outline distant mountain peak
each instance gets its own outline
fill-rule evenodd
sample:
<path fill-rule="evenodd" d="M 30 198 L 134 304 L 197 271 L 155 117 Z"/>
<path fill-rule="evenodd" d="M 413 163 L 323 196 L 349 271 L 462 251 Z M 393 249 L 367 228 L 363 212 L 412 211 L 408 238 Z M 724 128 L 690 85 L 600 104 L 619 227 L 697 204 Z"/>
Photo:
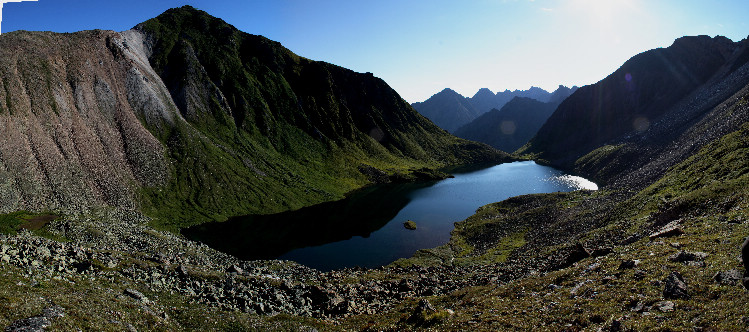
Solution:
<path fill-rule="evenodd" d="M 459 95 L 460 95 L 459 93 L 454 90 L 450 88 L 445 88 L 436 94 L 434 95 L 441 94 Z"/>
<path fill-rule="evenodd" d="M 495 96 L 495 93 L 490 90 L 491 89 L 485 88 L 481 88 L 476 92 L 472 98 L 478 98 L 487 97 L 491 98 Z"/>

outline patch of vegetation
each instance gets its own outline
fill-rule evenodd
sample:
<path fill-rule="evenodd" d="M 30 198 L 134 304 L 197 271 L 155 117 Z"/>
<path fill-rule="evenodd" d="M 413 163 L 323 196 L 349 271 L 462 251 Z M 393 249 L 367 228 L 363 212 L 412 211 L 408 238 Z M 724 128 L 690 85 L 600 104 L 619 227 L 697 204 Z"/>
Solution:
<path fill-rule="evenodd" d="M 19 229 L 22 224 L 26 223 L 26 220 L 23 218 L 30 216 L 30 213 L 25 211 L 18 211 L 13 213 L 5 214 L 0 214 L 0 233 L 12 235 L 16 235 Z"/>
<path fill-rule="evenodd" d="M 47 212 L 41 213 L 33 213 L 26 211 L 18 211 L 6 214 L 0 214 L 0 233 L 4 234 L 13 235 L 17 234 L 22 228 L 30 231 L 35 235 L 62 242 L 67 242 L 68 239 L 49 230 L 48 223 L 61 217 L 55 214 Z"/>

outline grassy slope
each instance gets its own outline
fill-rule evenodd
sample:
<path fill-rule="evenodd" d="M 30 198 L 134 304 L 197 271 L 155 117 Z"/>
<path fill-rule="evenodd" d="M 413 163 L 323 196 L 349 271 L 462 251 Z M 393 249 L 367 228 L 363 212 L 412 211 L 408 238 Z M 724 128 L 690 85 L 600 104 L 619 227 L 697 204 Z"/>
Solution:
<path fill-rule="evenodd" d="M 661 179 L 628 199 L 618 200 L 615 192 L 580 192 L 523 196 L 485 206 L 469 219 L 458 224 L 449 245 L 430 251 L 454 258 L 454 264 L 478 264 L 483 269 L 495 266 L 526 272 L 526 277 L 504 284 L 475 287 L 431 299 L 438 309 L 453 309 L 456 315 L 435 322 L 434 329 L 523 330 L 528 329 L 559 330 L 592 330 L 610 326 L 615 319 L 625 328 L 636 330 L 685 330 L 697 327 L 719 330 L 743 330 L 748 327 L 749 297 L 741 285 L 724 285 L 712 281 L 717 272 L 737 269 L 743 273 L 739 247 L 749 232 L 749 124 L 745 123 L 741 129 L 713 142 L 673 168 Z M 679 271 L 687 282 L 690 299 L 673 301 L 676 310 L 665 312 L 650 307 L 645 314 L 631 310 L 640 302 L 648 308 L 663 300 L 663 281 L 671 271 Z M 568 268 L 557 269 L 554 260 L 577 241 L 589 248 L 613 247 L 614 252 L 605 256 L 584 259 Z M 416 303 L 407 302 L 395 311 L 370 320 L 379 321 L 381 327 L 414 328 L 399 319 L 409 315 Z M 677 237 L 650 240 L 646 235 L 671 220 L 680 220 L 685 234 Z M 708 253 L 704 268 L 671 261 L 668 257 L 682 250 Z M 434 256 L 423 252 L 412 259 L 398 263 L 433 264 L 440 262 Z M 618 269 L 623 260 L 640 260 L 635 269 Z M 507 265 L 485 265 L 507 261 Z M 352 327 L 362 322 L 352 319 Z"/>
<path fill-rule="evenodd" d="M 209 220 L 222 220 L 229 216 L 254 213 L 272 213 L 341 198 L 346 193 L 369 183 L 369 179 L 358 171 L 359 164 L 367 164 L 391 173 L 407 173 L 412 169 L 425 167 L 432 168 L 476 162 L 504 160 L 507 156 L 485 146 L 458 139 L 446 133 L 419 115 L 381 80 L 369 74 L 359 74 L 336 66 L 299 57 L 275 42 L 239 31 L 222 21 L 189 7 L 171 10 L 138 26 L 153 42 L 152 65 L 165 82 L 186 121 L 171 129 L 149 128 L 167 147 L 173 164 L 171 182 L 167 188 L 147 188 L 143 193 L 145 210 L 157 220 L 158 226 L 171 229 Z"/>

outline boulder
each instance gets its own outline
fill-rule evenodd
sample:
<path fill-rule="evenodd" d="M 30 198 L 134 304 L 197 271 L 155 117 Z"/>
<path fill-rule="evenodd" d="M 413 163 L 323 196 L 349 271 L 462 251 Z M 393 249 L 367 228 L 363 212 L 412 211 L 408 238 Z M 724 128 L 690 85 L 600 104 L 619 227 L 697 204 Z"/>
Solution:
<path fill-rule="evenodd" d="M 713 280 L 717 283 L 727 285 L 734 285 L 738 284 L 738 282 L 742 280 L 742 275 L 740 271 L 735 269 L 726 271 L 718 272 L 714 275 Z"/>
<path fill-rule="evenodd" d="M 43 314 L 18 320 L 15 321 L 5 328 L 5 331 L 43 331 L 51 325 L 52 321 L 56 318 L 64 316 L 64 309 L 61 307 L 57 305 L 43 309 Z"/>
<path fill-rule="evenodd" d="M 659 301 L 653 305 L 653 308 L 665 313 L 666 312 L 674 311 L 675 305 L 672 301 Z"/>
<path fill-rule="evenodd" d="M 683 262 L 681 263 L 690 262 L 698 262 L 704 260 L 709 254 L 702 252 L 693 252 L 681 251 L 668 257 L 671 262 Z"/>
<path fill-rule="evenodd" d="M 639 260 L 625 260 L 621 262 L 618 268 L 619 270 L 630 269 L 635 267 L 639 264 Z"/>
<path fill-rule="evenodd" d="M 649 238 L 652 240 L 656 238 L 667 237 L 671 237 L 680 235 L 685 233 L 680 226 L 680 219 L 671 222 L 662 227 L 657 231 L 649 235 Z"/>
<path fill-rule="evenodd" d="M 669 299 L 687 299 L 690 297 L 688 293 L 687 285 L 684 279 L 679 272 L 673 271 L 667 277 L 664 281 L 664 287 L 663 294 L 664 298 Z"/>
<path fill-rule="evenodd" d="M 568 255 L 566 259 L 560 268 L 565 268 L 571 266 L 577 262 L 582 260 L 591 256 L 589 251 L 580 243 L 577 243 L 571 250 Z"/>

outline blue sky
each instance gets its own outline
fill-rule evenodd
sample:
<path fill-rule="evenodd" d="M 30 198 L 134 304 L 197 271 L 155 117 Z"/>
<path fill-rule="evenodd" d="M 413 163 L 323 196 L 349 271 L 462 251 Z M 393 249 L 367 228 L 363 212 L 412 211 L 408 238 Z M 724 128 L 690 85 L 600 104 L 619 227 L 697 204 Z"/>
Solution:
<path fill-rule="evenodd" d="M 737 41 L 749 36 L 749 1 L 645 0 L 380 0 L 376 1 L 334 0 L 191 0 L 132 0 L 124 1 L 80 0 L 41 0 L 34 2 L 4 3 L 1 28 L 3 33 L 21 29 L 66 32 L 98 28 L 123 31 L 170 8 L 188 4 L 221 18 L 245 32 L 262 35 L 279 42 L 301 56 L 332 63 L 360 72 L 371 72 L 385 80 L 409 102 L 422 101 L 447 86 L 466 96 L 472 96 L 479 88 L 486 87 L 493 91 L 526 89 L 533 85 L 552 91 L 559 84 L 580 86 L 594 83 L 611 73 L 633 55 L 653 48 L 669 46 L 676 38 L 686 35 L 723 35 Z"/>

